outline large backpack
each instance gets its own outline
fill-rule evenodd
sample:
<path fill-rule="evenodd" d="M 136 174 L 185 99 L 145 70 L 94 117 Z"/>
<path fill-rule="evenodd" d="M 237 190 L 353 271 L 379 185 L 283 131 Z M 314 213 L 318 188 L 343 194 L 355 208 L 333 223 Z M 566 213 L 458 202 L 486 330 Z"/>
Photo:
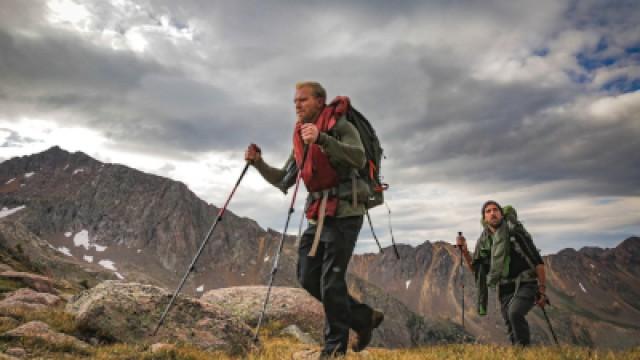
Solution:
<path fill-rule="evenodd" d="M 378 137 L 370 122 L 357 110 L 351 105 L 346 114 L 347 120 L 354 125 L 358 132 L 361 140 L 365 149 L 366 163 L 365 167 L 359 170 L 359 176 L 366 182 L 369 187 L 370 196 L 364 203 L 365 207 L 369 209 L 384 203 L 384 198 L 383 191 L 388 190 L 388 184 L 382 182 L 382 178 L 380 174 L 381 164 L 383 156 L 383 151 Z"/>
<path fill-rule="evenodd" d="M 370 122 L 358 111 L 350 105 L 346 113 L 346 118 L 357 130 L 365 150 L 366 164 L 362 169 L 358 170 L 358 175 L 366 183 L 369 188 L 369 197 L 363 202 L 366 209 L 372 208 L 384 203 L 384 198 L 383 191 L 388 190 L 388 184 L 382 182 L 382 176 L 380 175 L 381 161 L 383 157 L 383 151 L 378 137 Z M 285 170 L 286 174 L 277 186 L 285 193 L 287 193 L 287 189 L 293 185 L 298 171 L 295 161 L 288 163 Z"/>
<path fill-rule="evenodd" d="M 514 250 L 520 254 L 530 266 L 531 270 L 535 272 L 535 267 L 536 255 L 539 255 L 539 251 L 534 247 L 532 247 L 533 241 L 531 236 L 524 226 L 518 219 L 517 213 L 514 207 L 510 205 L 506 205 L 503 209 L 503 216 L 509 227 L 509 233 L 513 235 L 512 242 L 513 242 Z"/>

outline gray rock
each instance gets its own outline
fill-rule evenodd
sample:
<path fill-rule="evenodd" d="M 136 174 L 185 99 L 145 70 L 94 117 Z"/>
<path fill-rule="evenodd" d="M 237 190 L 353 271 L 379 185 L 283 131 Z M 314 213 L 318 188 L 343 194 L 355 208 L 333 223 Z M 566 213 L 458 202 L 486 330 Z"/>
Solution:
<path fill-rule="evenodd" d="M 2 353 L 0 353 L 0 360 L 19 360 L 19 358 L 6 354 Z"/>
<path fill-rule="evenodd" d="M 48 306 L 56 306 L 61 304 L 65 301 L 58 296 L 50 293 L 44 293 L 35 291 L 31 289 L 26 288 L 22 288 L 8 294 L 2 302 L 7 301 L 18 301 L 26 303 L 35 304 L 40 304 Z"/>
<path fill-rule="evenodd" d="M 0 278 L 12 280 L 20 282 L 33 289 L 39 292 L 44 292 L 53 294 L 57 294 L 58 292 L 54 287 L 54 281 L 50 278 L 44 276 L 26 272 L 6 271 L 0 273 Z"/>
<path fill-rule="evenodd" d="M 156 343 L 152 345 L 151 345 L 150 349 L 152 353 L 157 353 L 157 352 L 170 350 L 175 348 L 175 345 L 173 344 L 161 343 Z"/>
<path fill-rule="evenodd" d="M 310 335 L 302 331 L 298 326 L 294 325 L 290 325 L 283 329 L 281 333 L 283 334 L 292 336 L 301 342 L 310 345 L 319 345 L 319 343 L 313 339 Z"/>
<path fill-rule="evenodd" d="M 28 312 L 39 311 L 43 311 L 55 306 L 62 304 L 63 300 L 58 296 L 48 293 L 40 293 L 28 288 L 22 288 L 11 293 L 0 302 L 0 315 L 13 317 L 22 315 Z"/>
<path fill-rule="evenodd" d="M 27 353 L 26 353 L 25 349 L 24 349 L 20 347 L 14 347 L 7 349 L 5 352 L 5 354 L 11 356 L 21 358 L 25 357 Z"/>
<path fill-rule="evenodd" d="M 74 315 L 80 328 L 89 330 L 108 340 L 127 343 L 185 342 L 206 350 L 221 350 L 233 353 L 244 353 L 252 348 L 252 333 L 247 325 L 218 306 L 187 297 L 178 297 L 156 336 L 151 336 L 163 310 L 170 300 L 171 294 L 165 290 L 154 286 L 113 281 L 105 281 L 97 286 L 80 294 L 67 304 L 66 311 Z"/>
<path fill-rule="evenodd" d="M 18 301 L 8 300 L 4 300 L 0 302 L 0 316 L 19 317 L 26 313 L 31 312 L 43 311 L 49 308 L 45 305 L 41 304 L 35 304 Z"/>
<path fill-rule="evenodd" d="M 324 321 L 324 312 L 322 304 L 304 290 L 299 288 L 273 287 L 270 297 L 265 319 L 266 323 L 276 321 L 284 326 L 295 325 L 312 336 L 311 337 L 318 340 L 322 339 L 322 332 Z M 221 306 L 235 316 L 239 317 L 253 327 L 257 324 L 267 290 L 267 286 L 248 286 L 217 289 L 206 292 L 199 300 Z"/>
<path fill-rule="evenodd" d="M 86 351 L 91 347 L 84 342 L 74 337 L 51 330 L 48 324 L 40 321 L 31 321 L 1 335 L 3 338 L 14 339 L 38 339 L 47 343 L 55 347 L 63 348 L 70 347 L 78 351 Z"/>

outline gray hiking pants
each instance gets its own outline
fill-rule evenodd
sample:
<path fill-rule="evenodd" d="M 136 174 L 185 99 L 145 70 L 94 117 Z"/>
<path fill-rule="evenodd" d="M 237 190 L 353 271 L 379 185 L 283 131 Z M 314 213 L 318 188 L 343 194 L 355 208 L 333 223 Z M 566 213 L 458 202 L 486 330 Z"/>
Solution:
<path fill-rule="evenodd" d="M 501 307 L 501 313 L 507 327 L 508 335 L 512 344 L 517 345 L 526 346 L 530 344 L 530 332 L 528 323 L 525 316 L 535 306 L 535 297 L 539 288 L 535 282 L 521 283 L 515 294 L 515 284 L 504 285 L 500 285 L 499 292 Z"/>

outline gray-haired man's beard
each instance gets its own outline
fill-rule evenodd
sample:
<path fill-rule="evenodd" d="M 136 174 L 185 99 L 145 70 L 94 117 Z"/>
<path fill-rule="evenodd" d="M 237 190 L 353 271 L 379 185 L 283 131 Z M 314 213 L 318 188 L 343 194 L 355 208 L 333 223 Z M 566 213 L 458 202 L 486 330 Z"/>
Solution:
<path fill-rule="evenodd" d="M 319 112 L 309 116 L 302 119 L 302 123 L 314 123 L 317 118 L 319 114 Z"/>

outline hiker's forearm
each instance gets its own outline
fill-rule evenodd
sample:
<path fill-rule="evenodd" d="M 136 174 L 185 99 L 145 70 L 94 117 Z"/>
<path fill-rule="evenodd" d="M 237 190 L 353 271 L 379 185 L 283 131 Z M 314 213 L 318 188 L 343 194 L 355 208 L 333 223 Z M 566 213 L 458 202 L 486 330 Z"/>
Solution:
<path fill-rule="evenodd" d="M 262 158 L 261 158 L 253 163 L 254 166 L 265 180 L 276 187 L 282 180 L 286 174 L 285 168 L 281 169 L 276 168 L 272 167 L 265 162 Z"/>

